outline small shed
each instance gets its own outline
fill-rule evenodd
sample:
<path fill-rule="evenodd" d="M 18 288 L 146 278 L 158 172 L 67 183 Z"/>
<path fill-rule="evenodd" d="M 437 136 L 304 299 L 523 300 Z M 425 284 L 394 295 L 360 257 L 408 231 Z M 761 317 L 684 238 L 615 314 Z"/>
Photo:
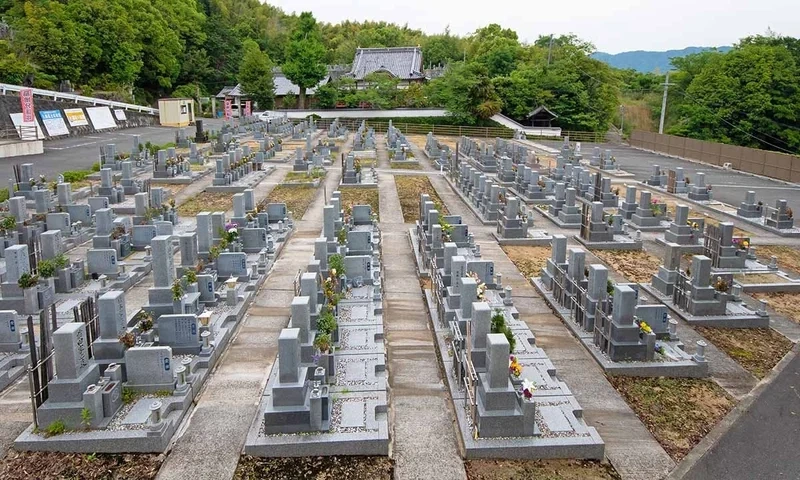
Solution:
<path fill-rule="evenodd" d="M 163 98 L 158 101 L 160 124 L 163 126 L 182 127 L 195 123 L 194 102 L 192 98 Z"/>
<path fill-rule="evenodd" d="M 539 106 L 529 113 L 526 119 L 526 124 L 533 127 L 545 127 L 549 128 L 552 127 L 552 122 L 559 117 L 545 106 Z"/>

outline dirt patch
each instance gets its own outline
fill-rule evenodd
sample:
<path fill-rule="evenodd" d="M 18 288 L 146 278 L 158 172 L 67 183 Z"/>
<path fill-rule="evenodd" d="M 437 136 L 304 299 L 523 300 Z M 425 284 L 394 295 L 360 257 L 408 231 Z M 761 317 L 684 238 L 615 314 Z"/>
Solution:
<path fill-rule="evenodd" d="M 537 246 L 502 246 L 502 248 L 510 259 L 521 273 L 527 278 L 539 275 L 541 269 L 545 267 L 547 259 L 551 258 L 551 250 L 549 247 Z"/>
<path fill-rule="evenodd" d="M 591 252 L 614 270 L 620 273 L 630 282 L 649 282 L 653 274 L 657 272 L 658 268 L 662 263 L 661 260 L 643 251 L 599 250 Z"/>
<path fill-rule="evenodd" d="M 285 203 L 289 212 L 291 210 L 294 220 L 300 220 L 316 196 L 317 188 L 310 186 L 294 186 L 278 185 L 271 191 L 269 195 L 263 203 L 265 204 L 272 203 Z"/>
<path fill-rule="evenodd" d="M 800 294 L 796 293 L 762 293 L 749 293 L 752 297 L 758 300 L 766 300 L 768 304 L 772 309 L 796 323 L 800 323 Z"/>
<path fill-rule="evenodd" d="M 778 245 L 759 245 L 754 248 L 757 256 L 768 263 L 771 256 L 776 256 L 779 268 L 785 270 L 789 270 L 800 275 L 800 249 L 794 247 Z"/>
<path fill-rule="evenodd" d="M 609 377 L 609 381 L 621 394 L 653 435 L 671 457 L 677 461 L 684 457 L 733 407 L 735 402 L 721 387 L 711 381 L 698 379 L 614 377 Z"/>
<path fill-rule="evenodd" d="M 327 172 L 323 169 L 319 168 L 320 169 L 315 169 L 310 172 L 297 172 L 291 171 L 286 174 L 283 180 L 283 183 L 302 183 L 313 182 L 314 180 L 324 178 Z"/>
<path fill-rule="evenodd" d="M 422 290 L 428 290 L 432 289 L 432 280 L 429 278 L 419 278 L 419 280 L 420 286 Z"/>
<path fill-rule="evenodd" d="M 261 458 L 244 455 L 240 459 L 234 475 L 235 480 L 252 479 L 286 480 L 305 479 L 328 479 L 345 478 L 349 480 L 390 480 L 393 476 L 394 466 L 392 460 L 387 457 L 369 456 L 338 456 L 283 458 Z"/>
<path fill-rule="evenodd" d="M 421 168 L 420 164 L 418 163 L 407 163 L 391 162 L 391 168 L 393 169 L 404 170 L 420 170 Z"/>
<path fill-rule="evenodd" d="M 701 327 L 695 329 L 704 337 L 727 354 L 743 367 L 759 379 L 764 378 L 769 372 L 784 356 L 792 348 L 793 343 L 781 334 L 769 328 L 749 329 L 732 329 Z"/>
<path fill-rule="evenodd" d="M 226 212 L 232 208 L 232 194 L 228 193 L 207 192 L 203 192 L 188 199 L 178 206 L 177 212 L 181 216 L 196 216 L 198 213 L 206 211 L 211 212 Z"/>
<path fill-rule="evenodd" d="M 370 205 L 372 213 L 380 215 L 379 204 L 379 192 L 377 188 L 366 188 L 340 187 L 339 190 L 341 194 L 343 208 L 354 205 Z"/>
<path fill-rule="evenodd" d="M 405 223 L 413 223 L 419 220 L 419 198 L 420 194 L 428 194 L 436 209 L 441 213 L 445 215 L 449 215 L 449 211 L 437 193 L 427 176 L 421 175 L 415 176 L 395 176 L 396 189 L 398 194 Z"/>
<path fill-rule="evenodd" d="M 0 478 L 9 480 L 26 479 L 54 480 L 58 479 L 73 478 L 85 480 L 106 479 L 122 480 L 127 479 L 154 479 L 164 459 L 164 455 L 148 454 L 71 454 L 51 452 L 19 452 L 11 449 L 5 458 L 0 461 Z"/>
<path fill-rule="evenodd" d="M 659 195 L 660 192 L 653 192 L 652 199 L 667 205 L 667 212 L 669 217 L 673 219 L 675 218 L 676 205 L 680 204 L 690 206 L 688 218 L 703 218 L 706 225 L 718 225 L 721 221 L 702 211 L 695 210 L 690 202 L 683 200 L 677 200 L 663 194 Z M 733 235 L 736 237 L 740 236 L 745 237 L 752 237 L 756 236 L 754 233 L 734 227 Z M 621 186 L 621 192 L 620 197 L 624 198 L 626 188 Z M 731 221 L 727 219 L 724 221 Z"/>
<path fill-rule="evenodd" d="M 754 284 L 777 283 L 781 283 L 785 282 L 785 278 L 773 273 L 757 273 L 755 274 L 737 274 L 732 278 L 738 283 L 743 284 Z"/>
<path fill-rule="evenodd" d="M 471 460 L 465 462 L 468 480 L 513 480 L 520 479 L 565 480 L 612 480 L 622 478 L 609 463 L 603 463 L 595 461 L 567 460 Z"/>

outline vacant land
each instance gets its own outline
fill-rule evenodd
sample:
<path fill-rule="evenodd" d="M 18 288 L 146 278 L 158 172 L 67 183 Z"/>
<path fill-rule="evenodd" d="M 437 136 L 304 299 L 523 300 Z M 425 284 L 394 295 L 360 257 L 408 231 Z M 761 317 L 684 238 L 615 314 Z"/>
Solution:
<path fill-rule="evenodd" d="M 287 210 L 292 212 L 293 218 L 300 221 L 317 194 L 317 188 L 310 186 L 297 186 L 277 185 L 270 193 L 264 203 L 285 203 L 287 206 Z"/>
<path fill-rule="evenodd" d="M 800 249 L 794 247 L 779 245 L 759 245 L 755 247 L 757 256 L 764 261 L 769 262 L 771 256 L 776 256 L 779 268 L 783 270 L 787 270 L 800 275 Z"/>
<path fill-rule="evenodd" d="M 340 187 L 339 190 L 341 194 L 343 208 L 347 208 L 356 205 L 370 205 L 372 213 L 379 216 L 380 212 L 379 207 L 379 192 L 377 188 Z"/>
<path fill-rule="evenodd" d="M 445 215 L 449 215 L 449 211 L 436 192 L 428 177 L 423 175 L 403 176 L 395 176 L 396 189 L 399 197 L 405 223 L 413 223 L 419 220 L 419 198 L 420 194 L 428 194 L 436 209 L 441 213 Z"/>
<path fill-rule="evenodd" d="M 749 293 L 754 298 L 760 300 L 766 300 L 769 307 L 792 321 L 796 323 L 800 323 L 800 294 L 796 293 Z"/>
<path fill-rule="evenodd" d="M 18 452 L 12 449 L 0 462 L 0 478 L 7 480 L 35 479 L 40 480 L 78 479 L 92 480 L 109 479 L 120 480 L 141 480 L 154 479 L 165 457 L 157 454 L 75 454 L 44 452 Z"/>
<path fill-rule="evenodd" d="M 649 282 L 653 274 L 657 272 L 658 268 L 662 263 L 662 261 L 644 251 L 597 250 L 591 252 L 596 256 L 614 270 L 618 272 L 626 278 L 629 282 L 643 283 Z"/>
<path fill-rule="evenodd" d="M 391 162 L 390 166 L 392 169 L 409 170 L 420 170 L 421 168 L 420 163 L 407 163 L 395 162 Z"/>
<path fill-rule="evenodd" d="M 520 272 L 528 279 L 533 276 L 538 276 L 541 270 L 546 264 L 547 259 L 551 258 L 551 250 L 549 247 L 537 246 L 502 246 L 503 249 L 509 258 L 515 265 Z"/>
<path fill-rule="evenodd" d="M 610 464 L 593 461 L 571 460 L 470 460 L 465 463 L 468 480 L 506 480 L 527 479 L 558 480 L 616 480 L 621 478 Z"/>
<path fill-rule="evenodd" d="M 345 456 L 280 458 L 260 458 L 245 455 L 241 457 L 234 476 L 236 480 L 262 479 L 279 480 L 310 479 L 382 480 L 389 480 L 393 478 L 394 465 L 390 458 L 382 456 Z"/>
<path fill-rule="evenodd" d="M 733 329 L 698 327 L 695 329 L 704 337 L 710 341 L 752 374 L 759 379 L 764 378 L 792 347 L 793 343 L 781 334 L 769 328 Z"/>
<path fill-rule="evenodd" d="M 720 387 L 711 381 L 698 379 L 663 378 L 609 377 L 609 381 L 623 396 L 648 429 L 671 457 L 677 461 L 684 457 L 734 406 L 734 400 Z"/>
<path fill-rule="evenodd" d="M 207 211 L 210 212 L 226 212 L 232 208 L 232 193 L 218 193 L 202 192 L 179 205 L 177 211 L 180 216 L 194 216 L 201 212 Z"/>

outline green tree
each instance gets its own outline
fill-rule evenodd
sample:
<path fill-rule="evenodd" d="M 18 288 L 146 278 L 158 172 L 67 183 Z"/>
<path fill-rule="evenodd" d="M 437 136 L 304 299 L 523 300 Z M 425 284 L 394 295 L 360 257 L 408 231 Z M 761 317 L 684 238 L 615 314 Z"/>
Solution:
<path fill-rule="evenodd" d="M 456 36 L 450 34 L 449 27 L 443 34 L 430 36 L 422 43 L 423 51 L 423 58 L 426 65 L 446 65 L 450 62 L 460 60 L 463 58 L 465 46 L 463 40 Z"/>
<path fill-rule="evenodd" d="M 299 87 L 299 106 L 302 110 L 305 106 L 306 90 L 317 85 L 327 74 L 327 69 L 324 62 L 325 56 L 325 48 L 320 39 L 319 28 L 311 12 L 302 12 L 292 32 L 290 40 L 286 48 L 286 62 L 282 65 L 282 70 L 286 77 Z"/>
<path fill-rule="evenodd" d="M 316 96 L 318 107 L 325 109 L 331 109 L 336 107 L 339 95 L 338 86 L 333 82 L 329 82 L 317 88 L 315 98 Z"/>
<path fill-rule="evenodd" d="M 262 52 L 257 43 L 252 40 L 248 39 L 243 42 L 244 57 L 243 57 L 239 72 L 239 81 L 244 92 L 257 103 L 260 109 L 271 109 L 274 104 L 274 80 L 272 72 L 272 65 L 266 54 Z"/>
<path fill-rule="evenodd" d="M 502 102 L 494 87 L 488 73 L 488 69 L 482 64 L 457 62 L 451 65 L 443 76 L 430 83 L 429 90 L 429 95 L 433 102 L 446 108 L 449 115 L 459 122 L 472 125 L 480 119 L 487 119 L 499 112 L 502 106 Z"/>

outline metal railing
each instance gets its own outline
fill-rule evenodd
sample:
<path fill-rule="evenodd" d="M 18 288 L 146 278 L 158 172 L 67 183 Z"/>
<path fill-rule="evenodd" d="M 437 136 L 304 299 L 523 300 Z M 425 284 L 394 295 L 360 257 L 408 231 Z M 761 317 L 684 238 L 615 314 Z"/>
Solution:
<path fill-rule="evenodd" d="M 40 135 L 40 131 L 35 125 L 20 125 L 20 126 L 0 128 L 0 138 L 18 138 L 21 140 L 29 141 L 34 140 L 42 140 L 45 138 L 44 134 Z"/>
<path fill-rule="evenodd" d="M 158 115 L 159 111 L 150 107 L 90 97 L 68 93 L 56 92 L 54 91 L 32 88 L 34 96 L 49 98 L 53 100 L 69 101 L 75 103 L 86 103 L 94 105 L 108 106 L 120 109 L 135 111 L 154 115 Z M 10 92 L 16 93 L 29 87 L 0 83 L 0 92 L 4 95 Z"/>

